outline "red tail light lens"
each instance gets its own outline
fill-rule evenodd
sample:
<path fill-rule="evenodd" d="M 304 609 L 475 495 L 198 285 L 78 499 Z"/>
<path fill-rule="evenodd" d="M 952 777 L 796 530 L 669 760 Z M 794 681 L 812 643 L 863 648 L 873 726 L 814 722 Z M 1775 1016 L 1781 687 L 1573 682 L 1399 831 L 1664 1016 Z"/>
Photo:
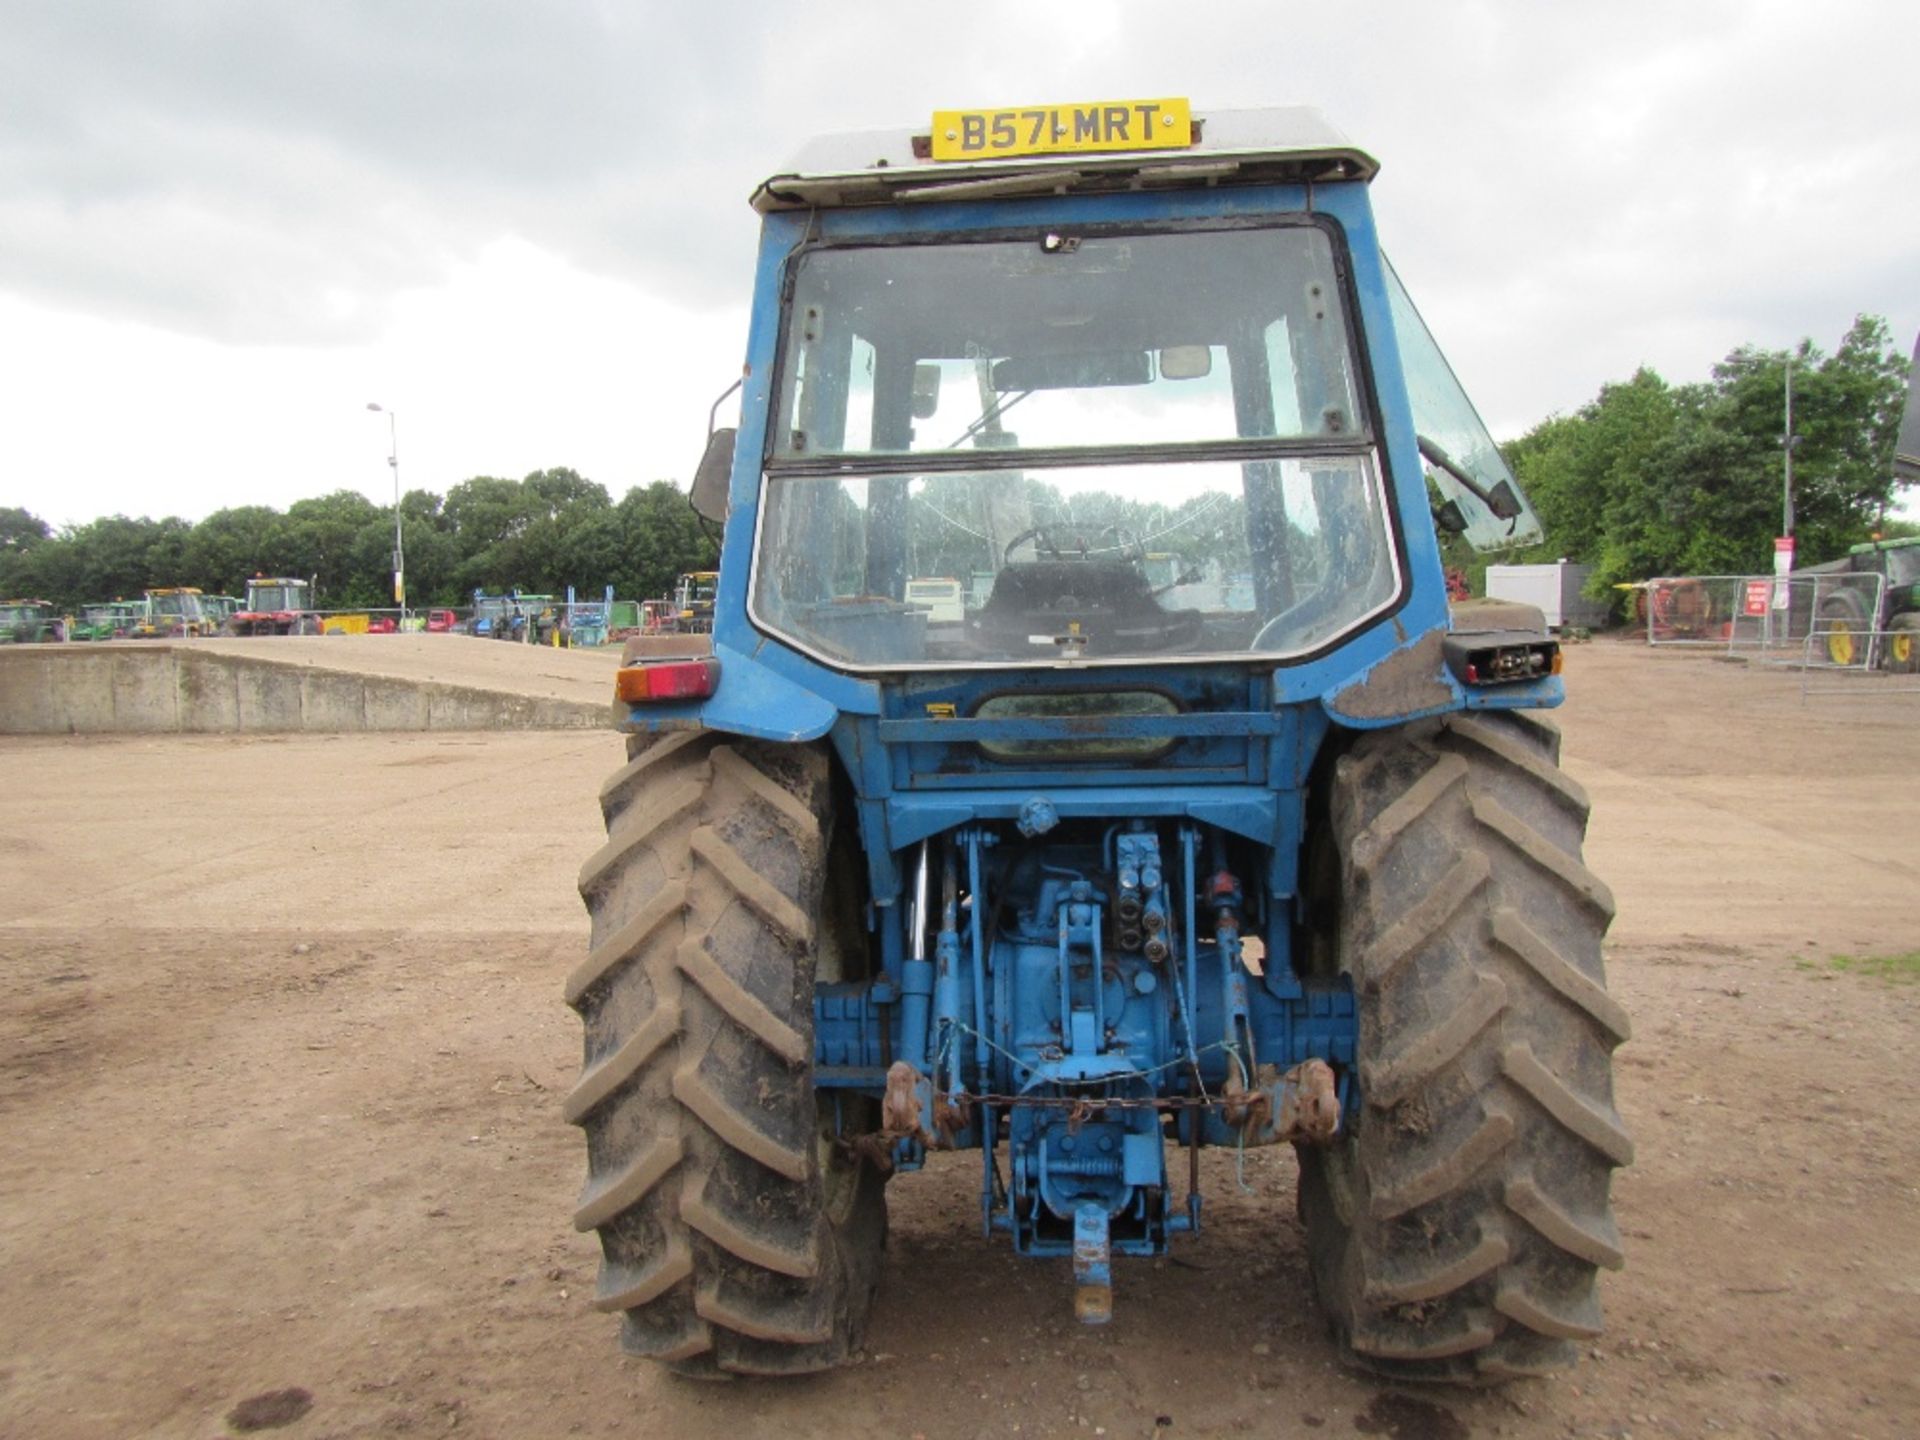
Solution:
<path fill-rule="evenodd" d="M 616 694 L 621 701 L 631 704 L 656 703 L 709 697 L 716 691 L 720 667 L 717 659 L 704 658 L 646 663 L 623 667 L 616 673 Z"/>

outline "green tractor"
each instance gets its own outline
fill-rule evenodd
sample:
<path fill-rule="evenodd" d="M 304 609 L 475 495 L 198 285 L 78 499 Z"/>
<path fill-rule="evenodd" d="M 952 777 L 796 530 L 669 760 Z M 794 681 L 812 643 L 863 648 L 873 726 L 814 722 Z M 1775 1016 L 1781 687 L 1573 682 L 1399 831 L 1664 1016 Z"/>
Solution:
<path fill-rule="evenodd" d="M 1871 664 L 1902 674 L 1920 673 L 1920 536 L 1858 543 L 1842 559 L 1808 568 L 1807 575 L 1842 577 L 1830 590 L 1824 590 L 1816 623 L 1825 636 L 1826 659 L 1837 665 Z M 1902 420 L 1895 444 L 1894 481 L 1902 485 L 1920 484 L 1920 341 L 1917 337 Z M 1845 581 L 1847 576 L 1880 577 L 1878 612 L 1869 614 L 1871 591 Z"/>
<path fill-rule="evenodd" d="M 0 644 L 17 644 L 59 642 L 67 638 L 66 621 L 51 603 L 43 600 L 20 599 L 0 602 Z"/>
<path fill-rule="evenodd" d="M 1826 658 L 1835 665 L 1872 664 L 1903 675 L 1920 671 L 1920 537 L 1869 541 L 1852 546 L 1845 557 L 1795 573 L 1823 577 L 1880 577 L 1877 612 L 1872 614 L 1874 591 L 1863 585 L 1836 583 L 1825 589 L 1816 623 L 1823 635 Z"/>
<path fill-rule="evenodd" d="M 116 601 L 85 605 L 71 628 L 69 638 L 76 641 L 101 641 L 128 638 L 144 616 L 144 607 L 139 602 Z"/>

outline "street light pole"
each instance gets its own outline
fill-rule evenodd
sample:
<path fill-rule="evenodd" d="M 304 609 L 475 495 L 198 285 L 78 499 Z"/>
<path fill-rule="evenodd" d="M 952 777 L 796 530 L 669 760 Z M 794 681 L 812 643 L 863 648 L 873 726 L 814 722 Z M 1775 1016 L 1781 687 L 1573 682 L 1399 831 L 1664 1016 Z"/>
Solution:
<path fill-rule="evenodd" d="M 1782 536 L 1792 537 L 1794 533 L 1793 480 L 1792 462 L 1795 443 L 1792 406 L 1793 355 L 1790 351 L 1786 358 L 1783 445 L 1784 469 L 1783 520 Z"/>
<path fill-rule="evenodd" d="M 393 475 L 395 535 L 393 554 L 393 599 L 400 610 L 400 619 L 403 625 L 406 614 L 403 538 L 401 500 L 397 453 L 397 414 L 375 402 L 367 402 L 368 411 L 386 414 L 389 421 L 390 437 L 389 465 Z"/>

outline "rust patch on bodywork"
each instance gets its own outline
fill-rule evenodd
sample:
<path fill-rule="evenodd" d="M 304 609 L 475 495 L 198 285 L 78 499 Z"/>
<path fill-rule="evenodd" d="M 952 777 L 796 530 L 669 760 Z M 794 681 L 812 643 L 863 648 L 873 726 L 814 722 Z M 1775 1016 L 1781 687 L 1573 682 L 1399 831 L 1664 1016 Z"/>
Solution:
<path fill-rule="evenodd" d="M 1451 629 L 1457 633 L 1507 630 L 1537 632 L 1544 637 L 1547 633 L 1544 613 L 1540 608 L 1522 602 L 1482 597 L 1477 597 L 1450 603 Z"/>
<path fill-rule="evenodd" d="M 1454 702 L 1454 692 L 1444 679 L 1442 653 L 1443 632 L 1432 631 L 1410 648 L 1390 654 L 1360 680 L 1333 694 L 1326 703 L 1333 716 L 1360 721 L 1409 716 L 1447 707 Z"/>

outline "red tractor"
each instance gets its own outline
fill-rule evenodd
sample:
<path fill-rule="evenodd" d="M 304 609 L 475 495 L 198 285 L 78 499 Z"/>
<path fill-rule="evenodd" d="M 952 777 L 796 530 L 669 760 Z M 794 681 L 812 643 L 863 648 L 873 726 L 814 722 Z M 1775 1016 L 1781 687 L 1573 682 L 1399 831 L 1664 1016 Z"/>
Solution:
<path fill-rule="evenodd" d="M 312 607 L 310 582 L 303 579 L 255 576 L 248 581 L 245 606 L 234 613 L 229 622 L 232 634 L 239 636 L 320 634 L 320 622 Z"/>

